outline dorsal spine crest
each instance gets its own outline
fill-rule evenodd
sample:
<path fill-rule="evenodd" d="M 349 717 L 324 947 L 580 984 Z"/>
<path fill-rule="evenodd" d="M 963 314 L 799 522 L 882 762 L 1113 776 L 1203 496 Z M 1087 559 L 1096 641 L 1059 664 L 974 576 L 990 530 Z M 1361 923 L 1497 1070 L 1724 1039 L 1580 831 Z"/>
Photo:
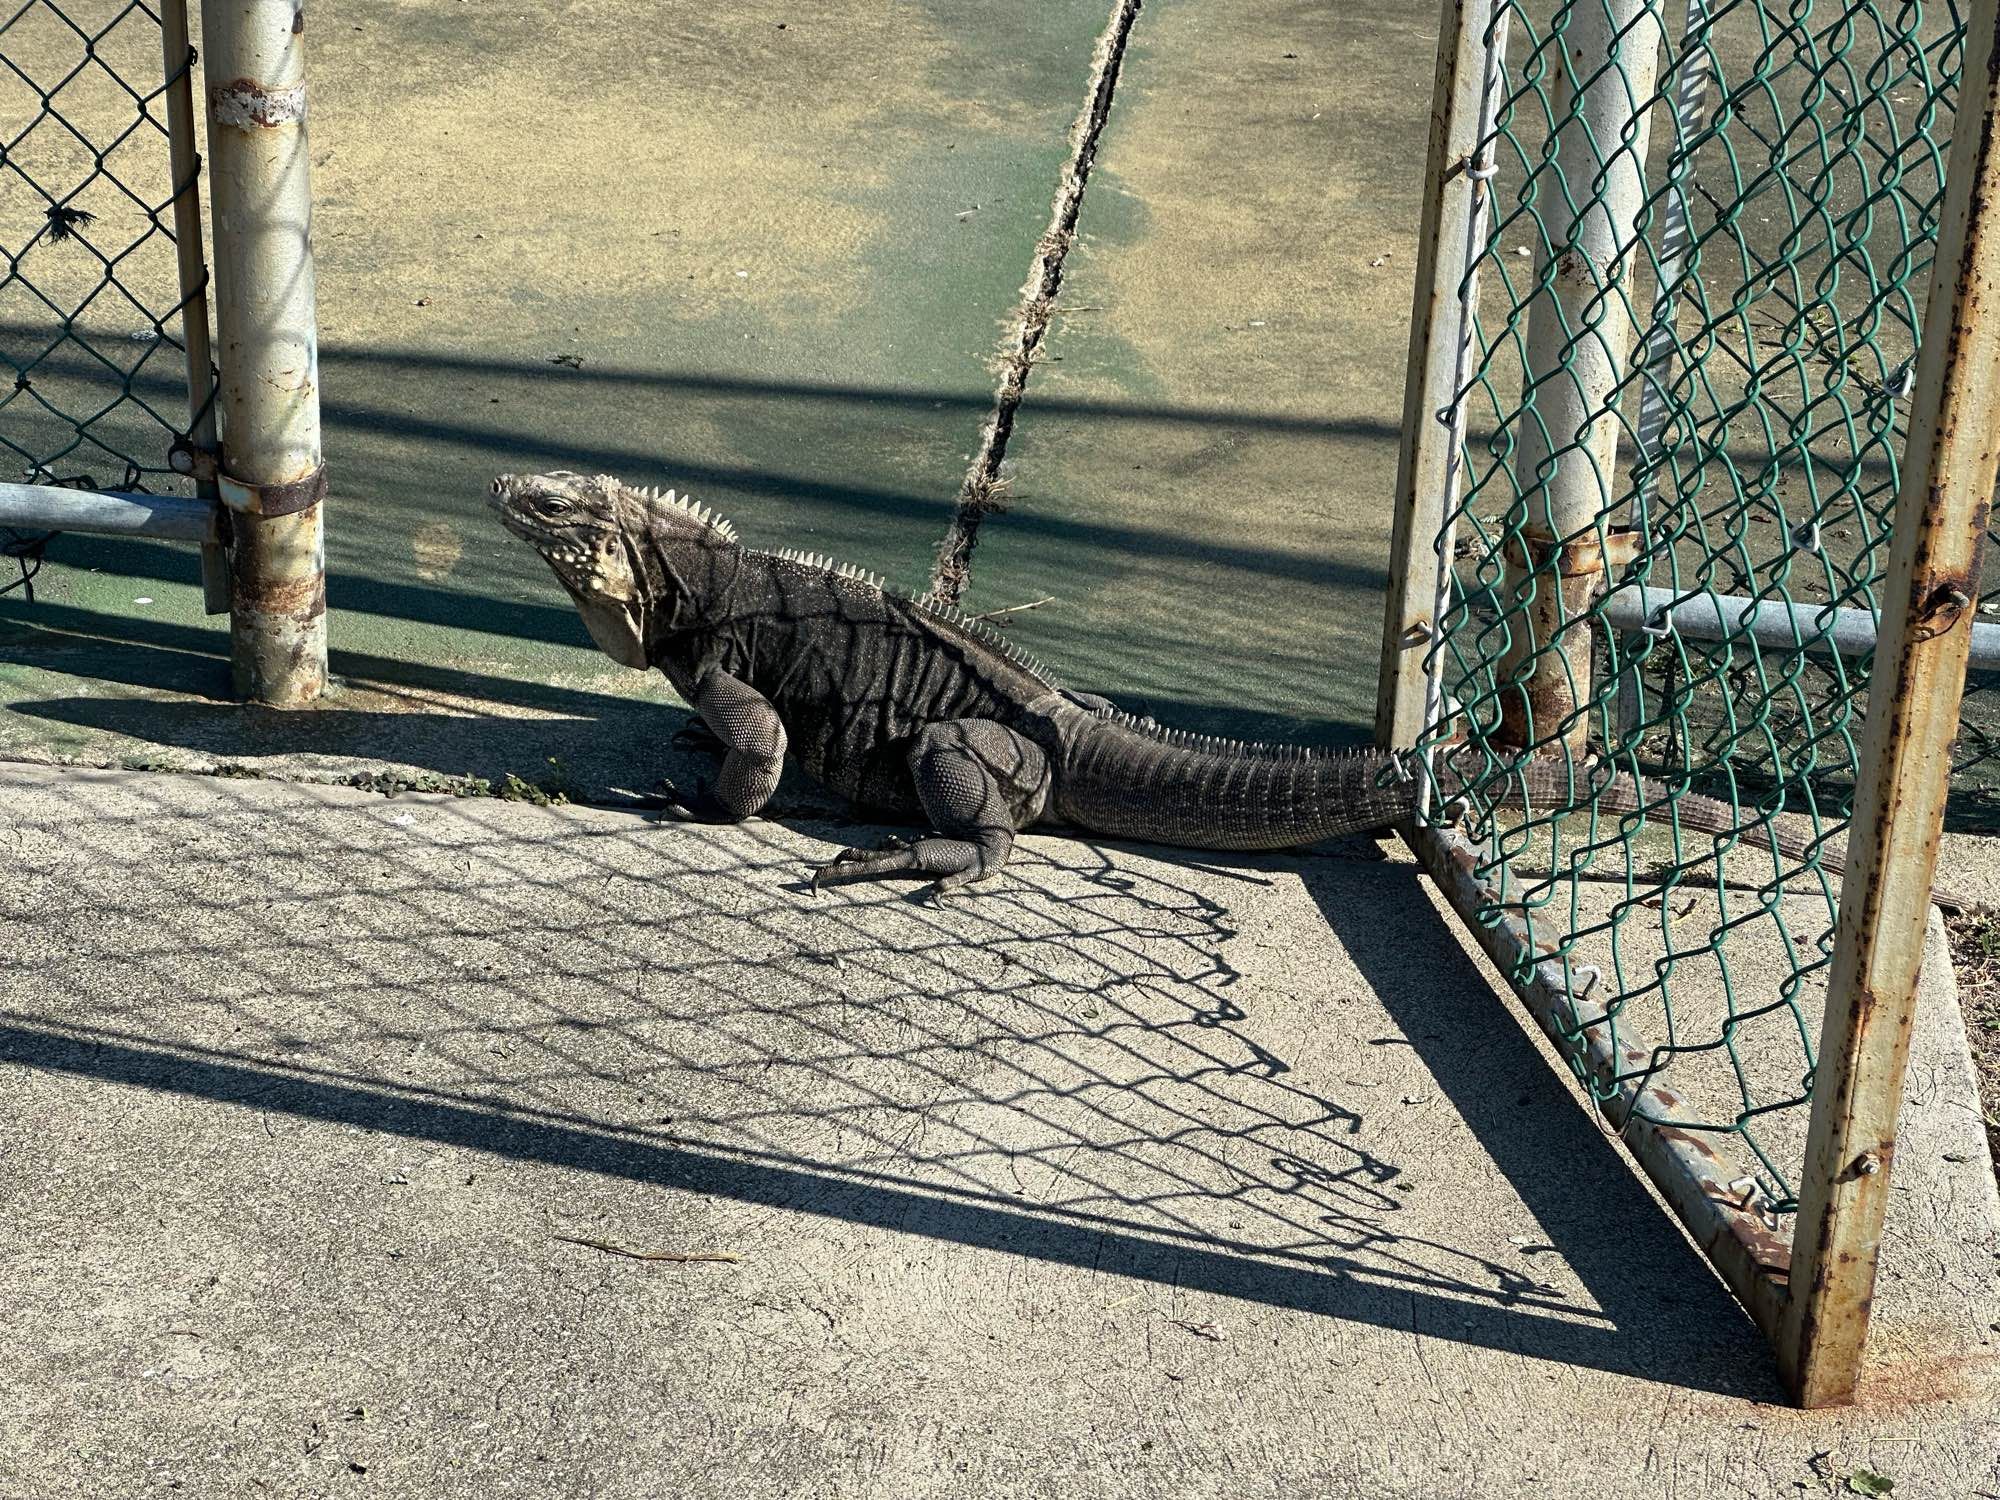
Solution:
<path fill-rule="evenodd" d="M 1037 679 L 1044 686 L 1054 690 L 1060 685 L 1045 665 L 986 624 L 965 614 L 958 607 L 939 601 L 927 593 L 919 594 L 899 589 L 874 572 L 821 554 L 787 547 L 761 552 L 762 556 L 797 567 L 821 573 L 838 580 L 878 591 L 885 596 L 906 602 L 929 617 L 972 636 L 1011 665 Z"/>
<path fill-rule="evenodd" d="M 663 491 L 657 487 L 639 487 L 625 486 L 615 476 L 599 475 L 599 483 L 608 487 L 624 488 L 645 501 L 653 508 L 669 508 L 687 516 L 730 543 L 738 543 L 739 539 L 731 522 L 715 514 L 707 507 L 694 501 L 691 496 L 679 495 L 671 488 Z"/>
<path fill-rule="evenodd" d="M 1184 730 L 1163 727 L 1119 709 L 1109 716 L 1108 721 L 1161 745 L 1194 753 L 1232 758 L 1290 762 L 1303 761 L 1318 762 L 1344 759 L 1365 760 L 1378 755 L 1371 749 L 1323 749 L 1292 744 L 1276 744 L 1259 741 L 1241 741 Z"/>
<path fill-rule="evenodd" d="M 905 601 L 929 617 L 970 635 L 1009 663 L 1053 690 L 1061 686 L 1046 666 L 984 622 L 965 613 L 959 606 L 925 593 L 909 593 L 896 588 L 871 571 L 820 553 L 786 547 L 755 554 Z M 1163 746 L 1204 755 L 1287 762 L 1366 757 L 1369 751 L 1323 750 L 1296 745 L 1234 740 L 1184 730 L 1170 729 L 1122 711 L 1114 711 L 1106 720 Z M 738 540 L 732 523 L 675 490 L 649 487 L 632 490 L 651 507 L 667 507 L 689 517 L 733 544 Z M 604 475 L 605 483 L 618 484 L 617 479 Z"/>

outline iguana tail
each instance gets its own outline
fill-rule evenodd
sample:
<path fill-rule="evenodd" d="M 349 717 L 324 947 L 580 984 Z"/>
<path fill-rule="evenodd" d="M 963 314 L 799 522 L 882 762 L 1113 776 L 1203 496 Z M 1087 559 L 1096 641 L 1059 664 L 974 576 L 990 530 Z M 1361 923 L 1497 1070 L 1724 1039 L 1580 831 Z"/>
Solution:
<path fill-rule="evenodd" d="M 1326 839 L 1378 831 L 1415 814 L 1418 798 L 1417 771 L 1378 750 L 1320 751 L 1240 742 L 1163 729 L 1145 721 L 1114 713 L 1097 718 L 1068 740 L 1055 786 L 1054 809 L 1063 820 L 1104 836 L 1215 850 L 1250 851 L 1296 848 Z M 1845 870 L 1844 847 L 1768 822 L 1743 821 L 1729 804 L 1695 793 L 1681 793 L 1600 762 L 1525 761 L 1486 789 L 1489 803 L 1540 810 L 1591 805 L 1610 814 L 1649 810 L 1649 817 L 1712 835 L 1738 834 L 1744 843 L 1800 864 L 1815 856 L 1830 870 Z M 1439 756 L 1436 771 L 1444 806 L 1465 783 L 1448 756 Z M 1950 909 L 1967 909 L 1965 897 L 1938 887 L 1933 898 Z"/>
<path fill-rule="evenodd" d="M 1275 850 L 1383 828 L 1415 813 L 1416 783 L 1398 778 L 1389 758 L 1379 751 L 1305 751 L 1290 747 L 1256 745 L 1168 730 L 1118 714 L 1090 720 L 1066 745 L 1054 788 L 1055 811 L 1063 820 L 1105 836 L 1216 850 Z"/>
<path fill-rule="evenodd" d="M 1419 768 L 1375 749 L 1323 751 L 1242 742 L 1173 731 L 1117 713 L 1092 720 L 1067 743 L 1055 790 L 1057 812 L 1067 821 L 1108 836 L 1219 850 L 1272 850 L 1385 828 L 1416 813 Z M 1579 764 L 1574 775 L 1559 761 L 1527 761 L 1488 788 L 1488 797 L 1504 806 L 1544 808 L 1595 802 L 1609 812 L 1629 812 L 1665 799 L 1665 790 L 1593 763 Z M 1681 798 L 1684 822 L 1722 832 L 1735 826 L 1725 806 L 1708 798 Z M 1440 798 L 1447 803 L 1465 782 L 1442 756 L 1437 765 Z"/>
<path fill-rule="evenodd" d="M 1528 804 L 1578 806 L 1593 805 L 1602 812 L 1625 813 L 1646 809 L 1650 820 L 1670 827 L 1669 822 L 1710 835 L 1736 835 L 1749 847 L 1771 851 L 1795 865 L 1814 861 L 1838 880 L 1846 873 L 1846 843 L 1837 839 L 1823 842 L 1816 836 L 1768 821 L 1744 821 L 1730 804 L 1692 792 L 1675 793 L 1663 784 L 1593 761 L 1572 775 L 1561 762 L 1540 762 L 1524 776 L 1517 772 L 1511 784 L 1489 788 L 1489 798 L 1495 805 L 1516 807 Z M 1931 900 L 1949 912 L 1983 910 L 1975 899 L 1957 889 L 1933 883 Z M 1452 785 L 1452 774 L 1448 769 L 1440 779 Z"/>

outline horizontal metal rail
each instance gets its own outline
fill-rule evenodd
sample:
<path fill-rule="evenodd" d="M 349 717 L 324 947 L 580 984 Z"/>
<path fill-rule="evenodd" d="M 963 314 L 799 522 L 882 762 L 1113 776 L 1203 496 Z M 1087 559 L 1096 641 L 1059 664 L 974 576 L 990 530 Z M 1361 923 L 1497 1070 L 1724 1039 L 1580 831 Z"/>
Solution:
<path fill-rule="evenodd" d="M 207 500 L 129 492 L 103 492 L 54 486 L 0 482 L 0 527 L 28 531 L 57 531 L 215 543 L 220 537 L 216 504 Z"/>
<path fill-rule="evenodd" d="M 1774 1334 L 1786 1302 L 1791 1253 L 1785 1236 L 1769 1225 L 1739 1176 L 1701 1134 L 1673 1124 L 1684 1103 L 1674 1091 L 1646 1079 L 1655 1052 L 1624 1018 L 1618 1022 L 1616 1038 L 1604 1008 L 1566 982 L 1563 963 L 1552 951 L 1534 946 L 1528 928 L 1478 875 L 1480 861 L 1473 845 L 1455 830 L 1405 823 L 1398 830 L 1469 931 L 1513 985 L 1519 997 L 1556 1049 L 1591 1081 L 1603 1115 L 1767 1335 Z"/>
<path fill-rule="evenodd" d="M 1672 590 L 1628 585 L 1609 592 L 1599 606 L 1607 625 L 1622 632 L 1673 633 L 1689 639 L 1714 641 L 1752 636 L 1759 644 L 1779 649 L 1803 649 L 1809 653 L 1863 656 L 1877 649 L 1877 621 L 1872 611 L 1790 603 L 1784 600 L 1704 593 L 1690 597 Z M 1976 622 L 1972 628 L 1971 667 L 1975 670 L 2000 669 L 2000 623 Z"/>

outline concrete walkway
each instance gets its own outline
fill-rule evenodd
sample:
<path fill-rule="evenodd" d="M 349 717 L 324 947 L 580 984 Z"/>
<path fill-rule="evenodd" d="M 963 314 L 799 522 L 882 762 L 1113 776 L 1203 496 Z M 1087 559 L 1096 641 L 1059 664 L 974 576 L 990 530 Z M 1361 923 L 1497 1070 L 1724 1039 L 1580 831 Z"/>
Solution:
<path fill-rule="evenodd" d="M 1917 1497 L 1996 1489 L 1992 1191 L 1945 963 L 1932 962 L 1877 1319 L 1879 1375 L 1866 1410 L 1803 1416 L 1782 1406 L 1764 1342 L 1515 1022 L 1403 862 L 1275 857 L 1214 866 L 1034 837 L 994 888 L 940 914 L 884 890 L 810 900 L 799 872 L 854 829 L 655 825 L 615 812 L 168 775 L 15 768 L 0 774 L 9 827 L 0 841 L 0 1265 L 12 1369 L 0 1392 L 0 1495 L 811 1496 L 1778 1496 L 1832 1492 L 1865 1468 Z"/>

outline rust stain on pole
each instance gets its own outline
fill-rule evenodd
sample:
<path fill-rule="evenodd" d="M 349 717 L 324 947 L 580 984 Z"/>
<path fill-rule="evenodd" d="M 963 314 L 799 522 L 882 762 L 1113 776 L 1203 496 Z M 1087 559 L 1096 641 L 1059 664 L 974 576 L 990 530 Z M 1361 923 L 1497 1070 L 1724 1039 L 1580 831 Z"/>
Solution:
<path fill-rule="evenodd" d="M 278 707 L 313 701 L 324 686 L 326 667 L 321 499 L 326 481 L 320 442 L 306 87 L 296 0 L 204 0 L 203 10 L 214 222 L 216 298 L 224 443 L 219 489 L 232 514 L 232 655 L 238 692 L 246 698 Z"/>
<path fill-rule="evenodd" d="M 1523 377 L 1525 403 L 1532 403 L 1515 460 L 1527 530 L 1554 543 L 1581 540 L 1607 527 L 1616 504 L 1620 421 L 1617 404 L 1636 330 L 1623 287 L 1640 246 L 1650 122 L 1663 29 L 1658 0 L 1597 0 L 1571 10 L 1551 82 L 1551 115 L 1558 122 L 1553 160 L 1562 189 L 1550 184 L 1549 258 L 1538 266 L 1538 289 L 1529 306 Z M 1510 631 L 1500 675 L 1509 684 L 1497 743 L 1514 751 L 1558 745 L 1574 756 L 1586 750 L 1590 726 L 1577 704 L 1589 696 L 1591 639 L 1582 618 L 1591 598 L 1584 584 L 1556 571 L 1547 555 L 1511 555 L 1500 597 Z"/>
<path fill-rule="evenodd" d="M 1879 642 L 1858 772 L 1859 786 L 1818 1058 L 1795 1249 L 1797 1276 L 1779 1340 L 1781 1365 L 1798 1404 L 1817 1408 L 1850 1401 L 1861 1379 L 1881 1229 L 1888 1199 L 1927 910 L 1970 643 L 1970 614 L 2000 447 L 2000 218 L 2000 153 L 1994 147 L 2000 107 L 2000 0 L 1976 0 L 1966 28 L 1965 77 L 1946 176 L 1946 198 L 1920 352 L 1909 442 L 1894 520 Z"/>
<path fill-rule="evenodd" d="M 217 124 L 242 128 L 270 128 L 289 123 L 303 122 L 306 116 L 306 92 L 303 84 L 266 88 L 247 78 L 238 78 L 209 90 L 211 117 Z"/>
<path fill-rule="evenodd" d="M 1504 695 L 1498 743 L 1521 748 L 1557 737 L 1575 753 L 1586 750 L 1590 720 L 1578 709 L 1591 701 L 1593 636 L 1589 611 L 1608 584 L 1610 572 L 1629 563 L 1635 551 L 1633 532 L 1614 532 L 1602 540 L 1594 533 L 1565 541 L 1531 529 L 1509 537 L 1504 547 L 1508 574 L 1521 587 L 1528 636 L 1543 645 L 1524 680 Z"/>

